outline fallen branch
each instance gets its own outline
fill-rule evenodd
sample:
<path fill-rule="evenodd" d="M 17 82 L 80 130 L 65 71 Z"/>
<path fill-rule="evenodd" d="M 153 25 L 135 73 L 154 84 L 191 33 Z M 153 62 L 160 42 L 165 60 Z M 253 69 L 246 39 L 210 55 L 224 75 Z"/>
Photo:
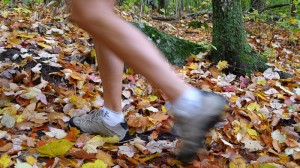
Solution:
<path fill-rule="evenodd" d="M 280 4 L 269 6 L 268 6 L 265 8 L 259 11 L 259 13 L 261 13 L 267 10 L 271 9 L 278 8 L 291 5 L 291 3 L 286 3 L 284 4 Z"/>
<path fill-rule="evenodd" d="M 207 10 L 203 10 L 205 11 L 199 11 L 194 13 L 190 13 L 185 16 L 189 16 L 188 17 L 190 16 L 199 15 L 209 14 L 212 14 L 212 12 Z"/>
<path fill-rule="evenodd" d="M 178 18 L 171 17 L 173 18 L 168 18 L 156 16 L 151 16 L 151 18 L 155 20 L 166 21 L 173 21 L 177 19 Z"/>

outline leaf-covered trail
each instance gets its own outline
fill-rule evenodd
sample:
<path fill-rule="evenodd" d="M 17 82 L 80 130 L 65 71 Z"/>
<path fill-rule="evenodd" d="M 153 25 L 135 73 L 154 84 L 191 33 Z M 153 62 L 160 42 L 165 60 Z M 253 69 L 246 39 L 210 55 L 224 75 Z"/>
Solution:
<path fill-rule="evenodd" d="M 29 12 L 23 8 L 18 8 L 12 11 L 1 10 L 0 45 L 0 113 L 1 126 L 0 137 L 0 167 L 18 166 L 29 167 L 83 167 L 93 166 L 100 167 L 105 165 L 113 167 L 172 167 L 248 167 L 252 168 L 269 167 L 287 167 L 294 168 L 299 165 L 300 155 L 300 146 L 299 142 L 300 122 L 299 106 L 300 102 L 299 69 L 299 34 L 277 27 L 275 32 L 268 24 L 247 22 L 246 26 L 253 34 L 248 36 L 252 47 L 264 53 L 270 58 L 269 65 L 275 69 L 269 69 L 262 73 L 255 73 L 248 77 L 237 77 L 231 74 L 225 75 L 220 70 L 226 68 L 226 62 L 221 62 L 216 66 L 201 57 L 202 53 L 197 56 L 190 56 L 185 67 L 175 68 L 180 77 L 191 84 L 201 89 L 216 92 L 227 98 L 229 105 L 222 120 L 208 135 L 206 141 L 206 148 L 199 150 L 198 158 L 189 165 L 185 165 L 174 159 L 170 151 L 176 146 L 177 140 L 169 134 L 173 120 L 167 112 L 165 104 L 166 98 L 159 90 L 151 85 L 146 79 L 129 69 L 123 75 L 122 105 L 129 125 L 132 136 L 129 140 L 122 143 L 116 143 L 117 139 L 85 134 L 80 134 L 78 130 L 67 128 L 67 121 L 73 116 L 81 115 L 103 105 L 101 80 L 94 61 L 95 54 L 91 47 L 92 42 L 88 34 L 84 32 L 60 16 L 53 18 L 49 12 L 38 12 L 36 8 Z M 210 30 L 191 29 L 187 28 L 187 19 L 173 24 L 149 21 L 153 25 L 162 29 L 166 32 L 195 41 L 210 41 Z M 132 21 L 128 13 L 116 10 L 126 19 Z M 294 76 L 286 76 L 282 71 L 287 72 Z M 37 22 L 37 12 L 40 17 Z"/>

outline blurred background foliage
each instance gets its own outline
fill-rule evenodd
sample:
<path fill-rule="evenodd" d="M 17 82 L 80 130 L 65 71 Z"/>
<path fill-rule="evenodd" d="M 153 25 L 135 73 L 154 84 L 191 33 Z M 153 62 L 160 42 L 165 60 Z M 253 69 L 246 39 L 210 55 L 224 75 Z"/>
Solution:
<path fill-rule="evenodd" d="M 154 19 L 167 21 L 178 20 L 188 17 L 192 17 L 195 21 L 190 23 L 190 27 L 196 28 L 205 27 L 206 23 L 199 23 L 197 20 L 198 16 L 207 15 L 211 18 L 212 10 L 211 0 L 116 0 L 116 4 L 120 9 L 131 13 L 134 17 L 139 19 L 152 17 Z M 299 31 L 300 27 L 300 0 L 241 0 L 245 19 L 257 22 L 258 21 L 268 21 L 275 22 L 283 26 L 294 30 L 295 31 Z M 29 12 L 30 9 L 37 5 L 51 6 L 55 13 L 56 9 L 65 5 L 67 0 L 2 0 L 2 10 L 4 6 L 8 6 L 14 9 L 20 9 L 20 4 L 27 9 L 23 12 Z"/>

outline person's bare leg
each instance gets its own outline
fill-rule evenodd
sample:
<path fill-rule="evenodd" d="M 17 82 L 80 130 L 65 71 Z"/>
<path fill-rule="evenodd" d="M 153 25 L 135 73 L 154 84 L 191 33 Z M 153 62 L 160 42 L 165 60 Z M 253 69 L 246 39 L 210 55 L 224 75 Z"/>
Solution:
<path fill-rule="evenodd" d="M 80 26 L 93 35 L 94 38 L 101 39 L 102 42 L 123 61 L 143 75 L 160 88 L 172 101 L 171 106 L 171 110 L 174 114 L 176 127 L 179 135 L 183 141 L 183 144 L 180 148 L 177 154 L 180 160 L 189 161 L 196 156 L 198 150 L 201 146 L 201 141 L 203 141 L 208 130 L 215 125 L 218 121 L 224 108 L 225 103 L 224 98 L 213 93 L 203 92 L 191 87 L 178 78 L 167 63 L 160 51 L 143 34 L 131 25 L 124 21 L 115 14 L 112 9 L 113 1 L 105 0 L 72 0 L 73 6 L 73 15 Z M 84 127 L 91 133 L 98 133 L 105 129 L 101 120 L 93 120 L 92 122 L 87 118 L 82 117 L 77 119 L 77 127 Z M 116 135 L 118 130 L 123 128 L 119 127 L 117 128 L 111 128 L 110 132 L 115 131 Z M 122 139 L 124 131 L 120 136 Z M 102 126 L 99 130 L 98 125 Z"/>
<path fill-rule="evenodd" d="M 162 90 L 167 95 L 170 100 L 173 100 L 183 93 L 189 86 L 177 77 L 161 53 L 152 42 L 149 41 L 145 35 L 144 35 L 134 27 L 123 20 L 115 14 L 112 7 L 114 1 L 104 0 L 91 0 L 87 1 L 77 0 L 73 0 L 73 17 L 79 25 L 90 33 L 91 33 L 94 38 L 99 39 L 124 62 L 143 75 Z M 82 9 L 82 5 L 86 5 L 86 8 Z"/>
<path fill-rule="evenodd" d="M 100 74 L 101 76 L 104 93 L 103 98 L 104 96 L 104 106 L 114 111 L 118 112 L 122 112 L 121 102 L 122 88 L 122 76 L 123 72 L 124 64 L 119 58 L 106 47 L 102 44 L 100 40 L 96 38 L 95 40 L 94 38 L 95 43 L 95 47 Z"/>

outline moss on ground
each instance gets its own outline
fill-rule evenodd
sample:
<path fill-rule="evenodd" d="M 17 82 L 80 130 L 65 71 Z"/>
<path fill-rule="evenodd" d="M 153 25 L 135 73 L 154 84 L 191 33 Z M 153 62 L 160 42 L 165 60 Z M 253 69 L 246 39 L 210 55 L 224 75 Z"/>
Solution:
<path fill-rule="evenodd" d="M 148 36 L 158 47 L 164 54 L 171 64 L 182 66 L 183 65 L 186 58 L 192 54 L 197 54 L 201 51 L 205 50 L 205 47 L 195 43 L 166 34 L 163 32 L 153 27 L 140 23 L 131 23 L 138 28 Z"/>

